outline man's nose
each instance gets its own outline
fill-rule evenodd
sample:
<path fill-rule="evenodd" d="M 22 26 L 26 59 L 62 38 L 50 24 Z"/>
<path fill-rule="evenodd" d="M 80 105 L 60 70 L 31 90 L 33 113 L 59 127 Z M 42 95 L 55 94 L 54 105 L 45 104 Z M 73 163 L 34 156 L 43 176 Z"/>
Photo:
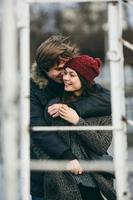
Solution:
<path fill-rule="evenodd" d="M 60 73 L 62 76 L 64 75 L 64 71 L 63 69 Z"/>

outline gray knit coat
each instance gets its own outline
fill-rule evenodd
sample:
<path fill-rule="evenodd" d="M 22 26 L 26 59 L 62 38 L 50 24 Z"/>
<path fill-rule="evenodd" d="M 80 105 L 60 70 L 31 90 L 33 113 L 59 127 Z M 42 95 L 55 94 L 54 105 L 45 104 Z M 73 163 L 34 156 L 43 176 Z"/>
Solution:
<path fill-rule="evenodd" d="M 98 187 L 103 195 L 109 200 L 115 200 L 116 196 L 115 191 L 113 187 L 113 182 L 112 177 L 107 175 L 105 176 L 101 173 L 94 172 L 94 173 L 85 172 L 81 175 L 74 175 L 68 172 L 46 172 L 44 178 L 44 189 L 45 193 L 44 195 L 44 199 L 49 200 L 82 200 L 82 198 L 78 186 L 79 182 L 86 186 L 91 187 Z M 79 160 L 88 160 L 95 159 L 95 155 L 101 156 L 104 154 L 106 154 L 112 140 L 112 135 L 111 131 L 79 131 L 75 132 L 63 131 L 58 133 L 66 143 L 70 146 L 73 153 Z M 78 126 L 84 125 L 88 125 L 92 126 L 95 125 L 99 126 L 106 125 L 111 125 L 111 119 L 110 115 L 105 117 L 92 118 L 84 119 L 80 118 Z M 65 121 L 59 118 L 53 119 L 52 125 L 59 125 L 63 126 L 70 125 Z"/>

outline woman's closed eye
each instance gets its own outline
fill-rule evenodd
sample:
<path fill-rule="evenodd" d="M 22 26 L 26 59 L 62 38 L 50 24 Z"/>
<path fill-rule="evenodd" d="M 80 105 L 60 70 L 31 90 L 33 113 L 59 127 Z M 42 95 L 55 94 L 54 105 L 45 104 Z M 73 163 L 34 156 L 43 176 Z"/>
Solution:
<path fill-rule="evenodd" d="M 70 73 L 71 78 L 72 77 L 76 77 L 77 75 L 74 73 Z"/>
<path fill-rule="evenodd" d="M 65 70 L 63 74 L 64 76 L 67 75 L 71 77 L 73 77 L 78 76 L 76 74 L 72 72 L 71 74 L 71 72 L 69 73 L 66 71 Z"/>

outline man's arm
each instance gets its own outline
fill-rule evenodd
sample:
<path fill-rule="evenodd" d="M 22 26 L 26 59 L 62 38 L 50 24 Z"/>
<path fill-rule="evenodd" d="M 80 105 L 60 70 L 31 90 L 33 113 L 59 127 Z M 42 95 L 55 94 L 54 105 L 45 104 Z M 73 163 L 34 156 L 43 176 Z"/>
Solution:
<path fill-rule="evenodd" d="M 104 88 L 98 84 L 95 84 L 95 88 L 96 92 L 95 94 L 91 94 L 87 97 L 83 97 L 80 99 L 74 102 L 69 103 L 69 106 L 76 110 L 79 115 L 80 116 L 84 118 L 85 117 L 91 117 L 106 116 L 111 114 L 111 108 L 110 95 L 110 91 Z"/>
<path fill-rule="evenodd" d="M 33 142 L 35 146 L 35 143 L 38 147 L 39 149 L 41 146 L 41 150 L 42 150 L 50 156 L 57 159 L 61 157 L 62 157 L 63 154 L 65 158 L 72 157 L 71 151 L 69 147 L 64 143 L 60 137 L 60 136 L 53 132 L 54 133 L 44 132 L 46 131 L 39 132 L 35 131 L 31 131 L 31 141 L 32 139 L 31 146 L 31 150 L 34 151 L 34 146 L 32 150 L 32 146 Z M 44 118 L 44 111 L 43 106 L 45 106 L 41 104 L 40 98 L 38 93 L 34 91 L 37 91 L 36 85 L 35 87 L 34 83 L 31 83 L 31 89 L 30 100 L 31 104 L 30 111 L 30 122 L 31 126 L 46 126 L 46 122 Z M 73 158 L 75 158 L 74 155 Z"/>
<path fill-rule="evenodd" d="M 83 170 L 76 156 L 72 153 L 71 149 L 67 145 L 61 138 L 61 137 L 54 132 L 51 133 L 43 131 L 41 132 L 33 131 L 35 132 L 31 132 L 31 157 L 34 157 L 34 155 L 36 159 L 43 159 L 43 158 L 45 154 L 45 159 L 47 154 L 49 159 L 50 156 L 53 159 L 69 160 L 67 168 L 70 172 L 75 174 L 75 175 L 84 173 L 83 172 Z M 37 94 L 31 90 L 31 114 L 30 112 L 31 120 L 31 126 L 44 126 L 46 125 L 46 121 L 44 119 L 44 113 L 43 115 L 44 110 L 42 107 Z"/>

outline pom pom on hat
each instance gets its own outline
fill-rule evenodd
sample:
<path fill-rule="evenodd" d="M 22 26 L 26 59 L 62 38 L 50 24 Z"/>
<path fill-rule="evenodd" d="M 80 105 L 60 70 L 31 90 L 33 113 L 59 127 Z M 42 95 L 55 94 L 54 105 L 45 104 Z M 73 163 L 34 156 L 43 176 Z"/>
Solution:
<path fill-rule="evenodd" d="M 89 85 L 93 85 L 92 84 L 95 78 L 99 75 L 101 67 L 102 62 L 101 62 L 100 58 L 94 58 L 87 55 L 82 55 L 74 57 L 67 62 L 64 67 L 67 68 L 67 67 L 72 69 L 76 71 L 79 74 L 85 79 L 86 79 L 89 84 Z"/>

